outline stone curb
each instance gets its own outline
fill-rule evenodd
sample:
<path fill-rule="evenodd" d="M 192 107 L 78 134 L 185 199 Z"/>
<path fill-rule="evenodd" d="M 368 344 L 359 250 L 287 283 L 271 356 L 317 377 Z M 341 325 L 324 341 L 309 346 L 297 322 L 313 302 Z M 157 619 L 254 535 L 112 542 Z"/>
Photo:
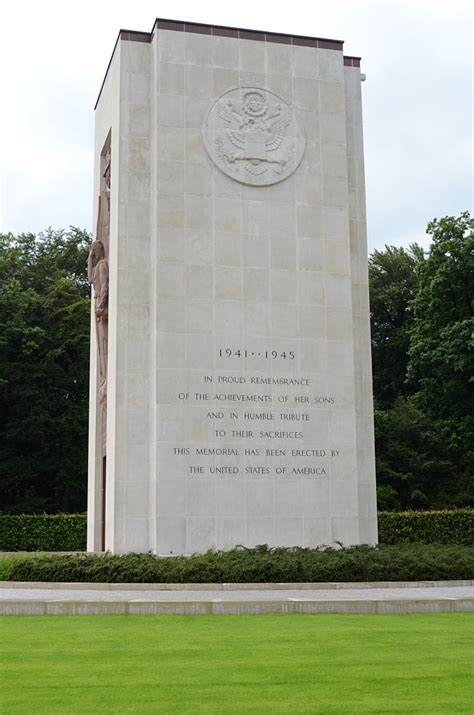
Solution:
<path fill-rule="evenodd" d="M 334 600 L 294 599 L 290 598 L 278 601 L 259 600 L 251 601 L 223 601 L 216 599 L 205 601 L 154 601 L 132 600 L 120 602 L 110 601 L 72 601 L 50 600 L 24 601 L 6 600 L 0 603 L 0 615 L 167 615 L 245 615 L 282 613 L 286 614 L 299 613 L 313 614 L 322 613 L 345 614 L 401 614 L 455 612 L 474 612 L 474 598 L 394 599 L 358 599 Z"/>
<path fill-rule="evenodd" d="M 474 586 L 474 580 L 447 580 L 447 581 L 375 582 L 336 582 L 314 583 L 309 582 L 299 583 L 208 583 L 101 583 L 79 582 L 36 582 L 0 581 L 0 589 L 49 589 L 60 590 L 64 589 L 110 591 L 122 590 L 135 591 L 204 591 L 275 590 L 310 590 L 343 589 L 420 588 L 436 588 Z"/>

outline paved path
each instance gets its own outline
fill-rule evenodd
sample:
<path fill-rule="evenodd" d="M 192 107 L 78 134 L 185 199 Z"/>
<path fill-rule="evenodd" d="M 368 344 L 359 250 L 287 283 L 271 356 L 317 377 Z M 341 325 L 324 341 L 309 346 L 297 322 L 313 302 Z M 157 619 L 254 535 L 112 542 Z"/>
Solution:
<path fill-rule="evenodd" d="M 167 613 L 247 613 L 292 612 L 397 613 L 453 611 L 474 611 L 474 581 L 459 582 L 426 582 L 402 584 L 381 583 L 367 584 L 185 584 L 80 584 L 0 583 L 0 614 L 24 614 Z"/>
<path fill-rule="evenodd" d="M 166 590 L 156 589 L 138 590 L 125 587 L 118 590 L 105 589 L 98 584 L 98 588 L 77 589 L 74 584 L 69 584 L 67 589 L 45 588 L 5 588 L 0 590 L 0 600 L 49 600 L 76 601 L 80 600 L 115 601 L 143 600 L 148 601 L 205 601 L 214 600 L 235 601 L 274 600 L 278 601 L 291 598 L 316 600 L 341 599 L 389 599 L 464 598 L 474 598 L 474 586 L 417 587 L 413 588 L 400 587 L 390 588 L 355 588 L 281 589 L 266 589 L 266 588 L 247 590 L 243 588 L 235 590 L 180 590 Z"/>

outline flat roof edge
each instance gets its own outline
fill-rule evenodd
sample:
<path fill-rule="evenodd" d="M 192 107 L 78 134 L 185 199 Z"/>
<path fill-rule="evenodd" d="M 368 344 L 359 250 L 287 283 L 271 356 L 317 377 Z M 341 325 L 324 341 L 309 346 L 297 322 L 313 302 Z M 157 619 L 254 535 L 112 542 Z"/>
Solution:
<path fill-rule="evenodd" d="M 233 37 L 241 39 L 252 39 L 258 41 L 280 42 L 286 44 L 304 45 L 307 40 L 307 46 L 318 46 L 317 43 L 327 43 L 327 47 L 319 46 L 326 49 L 333 49 L 342 51 L 343 40 L 324 38 L 302 35 L 294 35 L 286 33 L 281 33 L 256 30 L 252 29 L 208 24 L 166 19 L 157 17 L 152 29 L 152 34 L 158 29 L 188 32 L 210 35 Z"/>
<path fill-rule="evenodd" d="M 201 23 L 196 23 L 160 18 L 156 18 L 151 32 L 120 29 L 104 76 L 94 108 L 97 108 L 119 40 L 150 43 L 156 30 L 164 30 L 202 34 L 225 37 L 234 37 L 238 39 L 246 39 L 273 43 L 277 43 L 342 51 L 344 41 L 318 37 L 252 30 L 248 29 Z M 360 58 L 350 58 L 351 61 L 359 59 L 359 65 L 353 64 L 347 65 L 344 57 L 344 65 L 349 66 L 360 66 Z"/>
<path fill-rule="evenodd" d="M 344 66 L 355 67 L 356 67 L 360 68 L 361 64 L 361 59 L 360 57 L 350 56 L 344 56 L 343 60 L 344 64 Z"/>

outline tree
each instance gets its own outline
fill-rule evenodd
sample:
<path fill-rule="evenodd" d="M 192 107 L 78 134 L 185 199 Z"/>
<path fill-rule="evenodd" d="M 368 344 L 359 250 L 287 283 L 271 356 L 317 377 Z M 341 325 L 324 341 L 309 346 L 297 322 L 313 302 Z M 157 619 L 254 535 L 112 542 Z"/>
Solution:
<path fill-rule="evenodd" d="M 414 318 L 410 340 L 408 377 L 414 389 L 418 392 L 420 403 L 434 415 L 442 418 L 460 420 L 466 424 L 472 424 L 473 415 L 474 359 L 474 222 L 467 211 L 456 217 L 448 216 L 439 220 L 435 219 L 428 225 L 427 232 L 432 235 L 433 240 L 427 260 L 419 268 L 419 287 L 414 303 Z"/>
<path fill-rule="evenodd" d="M 14 512 L 83 510 L 86 504 L 88 368 L 89 355 L 90 304 L 86 270 L 90 235 L 86 232 L 73 227 L 68 232 L 47 230 L 44 234 L 0 235 L 0 410 L 2 417 L 0 428 L 0 501 L 4 510 Z"/>
<path fill-rule="evenodd" d="M 390 406 L 397 396 L 408 394 L 409 389 L 406 382 L 406 375 L 408 363 L 408 353 L 413 316 L 412 303 L 416 295 L 418 282 L 417 269 L 424 260 L 423 248 L 414 243 L 408 250 L 387 245 L 384 251 L 374 250 L 369 259 L 369 270 L 374 397 L 381 406 Z"/>
<path fill-rule="evenodd" d="M 370 262 L 374 372 L 374 392 L 376 399 L 375 423 L 378 483 L 396 491 L 405 507 L 420 508 L 469 505 L 474 503 L 474 484 L 472 478 L 472 467 L 474 460 L 474 426 L 472 393 L 474 369 L 473 335 L 474 251 L 473 223 L 467 212 L 458 217 L 447 217 L 430 222 L 426 231 L 434 238 L 426 259 L 418 246 L 408 252 L 388 246 L 384 252 L 374 252 Z"/>
<path fill-rule="evenodd" d="M 391 487 L 399 497 L 403 508 L 435 508 L 468 506 L 474 504 L 474 484 L 470 475 L 469 466 L 473 450 L 466 443 L 463 448 L 452 422 L 437 419 L 421 408 L 416 396 L 399 396 L 390 409 L 375 409 L 375 418 L 377 482 L 380 487 Z"/>

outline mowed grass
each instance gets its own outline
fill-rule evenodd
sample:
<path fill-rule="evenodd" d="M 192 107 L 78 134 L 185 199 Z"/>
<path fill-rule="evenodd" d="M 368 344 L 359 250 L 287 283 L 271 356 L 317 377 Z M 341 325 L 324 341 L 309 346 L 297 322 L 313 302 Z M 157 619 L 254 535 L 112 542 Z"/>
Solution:
<path fill-rule="evenodd" d="M 473 713 L 473 666 L 474 646 L 472 617 L 468 614 L 397 615 L 292 615 L 252 616 L 100 616 L 2 617 L 0 621 L 1 643 L 0 712 L 45 714 L 144 713 L 397 713 Z"/>

